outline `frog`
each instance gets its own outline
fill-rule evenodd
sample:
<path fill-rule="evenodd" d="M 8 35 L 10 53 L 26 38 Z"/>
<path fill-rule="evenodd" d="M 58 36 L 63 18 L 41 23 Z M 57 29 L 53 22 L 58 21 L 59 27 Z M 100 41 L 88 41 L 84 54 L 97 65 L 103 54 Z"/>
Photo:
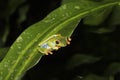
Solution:
<path fill-rule="evenodd" d="M 64 47 L 70 44 L 71 38 L 65 37 L 60 34 L 56 34 L 51 36 L 50 37 L 42 42 L 42 44 L 38 44 L 38 51 L 46 55 L 53 54 L 52 50 L 53 52 L 55 49 L 55 51 L 61 48 L 62 47 Z"/>

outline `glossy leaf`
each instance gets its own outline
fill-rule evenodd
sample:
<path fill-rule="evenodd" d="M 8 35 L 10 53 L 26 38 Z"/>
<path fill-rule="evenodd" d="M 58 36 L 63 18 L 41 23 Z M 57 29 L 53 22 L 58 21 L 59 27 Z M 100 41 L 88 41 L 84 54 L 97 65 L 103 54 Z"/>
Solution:
<path fill-rule="evenodd" d="M 94 13 L 90 14 L 89 16 L 85 17 L 83 22 L 84 22 L 85 25 L 96 26 L 100 25 L 100 24 L 104 23 L 105 20 L 108 19 L 108 18 L 111 13 L 113 9 L 114 11 L 114 7 L 112 5 L 111 7 L 103 9 Z M 119 1 L 117 0 L 103 0 L 99 2 L 104 3 L 111 1 Z"/>
<path fill-rule="evenodd" d="M 43 55 L 42 53 L 38 52 L 37 48 L 38 46 L 38 44 L 42 43 L 42 42 L 51 36 L 55 34 L 61 34 L 61 35 L 66 37 L 70 37 L 80 20 L 82 18 L 87 15 L 88 15 L 92 12 L 94 12 L 98 10 L 112 6 L 118 4 L 118 2 L 112 2 L 104 4 L 95 3 L 88 1 L 89 2 L 85 1 L 85 2 L 83 1 L 80 5 L 79 2 L 75 2 L 62 5 L 62 6 L 51 13 L 44 19 L 42 21 L 38 22 L 35 24 L 31 26 L 22 33 L 13 44 L 10 48 L 10 49 L 5 57 L 0 64 L 0 80 L 17 80 L 21 78 L 22 74 L 23 74 L 29 69 L 33 66 L 40 60 Z"/>
<path fill-rule="evenodd" d="M 83 22 L 84 22 L 85 25 L 96 26 L 97 26 L 103 23 L 107 18 L 111 12 L 112 11 L 112 7 L 108 7 L 110 8 L 106 8 L 102 10 L 101 10 L 89 15 L 90 16 L 85 17 Z"/>

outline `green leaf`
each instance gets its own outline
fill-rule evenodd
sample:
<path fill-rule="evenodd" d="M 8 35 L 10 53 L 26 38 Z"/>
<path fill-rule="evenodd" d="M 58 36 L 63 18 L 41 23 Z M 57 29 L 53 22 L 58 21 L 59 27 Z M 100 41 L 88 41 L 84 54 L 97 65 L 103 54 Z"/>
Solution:
<path fill-rule="evenodd" d="M 8 0 L 8 5 L 6 11 L 6 15 L 7 13 L 9 17 L 16 9 L 16 8 L 25 2 L 25 0 L 18 0 L 20 1 L 14 0 Z"/>
<path fill-rule="evenodd" d="M 10 24 L 8 23 L 10 23 L 9 19 L 11 15 L 12 14 L 13 14 L 18 7 L 19 6 L 25 2 L 25 0 L 17 0 L 19 1 L 15 0 L 7 0 L 9 1 L 4 3 L 8 3 L 6 7 L 5 6 L 5 4 L 2 6 L 5 7 L 4 11 L 3 9 L 2 11 L 3 15 L 2 13 L 3 22 L 5 19 L 5 24 L 4 25 L 6 26 L 2 26 L 5 28 L 2 28 L 2 33 L 3 31 L 2 36 L 0 33 L 2 40 L 2 41 L 4 45 L 6 41 L 10 30 L 9 26 L 10 28 Z"/>
<path fill-rule="evenodd" d="M 118 4 L 118 2 L 112 2 L 104 4 L 95 3 L 91 2 L 84 2 L 83 0 L 83 3 L 79 4 L 79 2 L 75 2 L 62 5 L 62 6 L 51 13 L 44 19 L 42 21 L 38 22 L 35 24 L 31 26 L 22 33 L 13 44 L 10 48 L 7 54 L 0 64 L 0 80 L 17 80 L 21 78 L 22 74 L 23 74 L 29 69 L 33 66 L 40 60 L 43 55 L 42 53 L 38 52 L 37 48 L 38 46 L 38 44 L 42 43 L 42 42 L 51 36 L 57 34 L 61 34 L 61 35 L 66 37 L 70 37 L 76 27 L 79 22 L 80 19 L 92 12 L 102 9 Z"/>
<path fill-rule="evenodd" d="M 9 48 L 5 47 L 7 48 L 0 48 L 0 61 L 3 59 L 7 52 Z"/>
<path fill-rule="evenodd" d="M 100 58 L 88 55 L 81 54 L 77 54 L 75 55 L 71 58 L 70 59 L 67 63 L 67 69 L 72 69 L 81 65 L 81 64 L 92 63 L 93 63 L 100 60 Z"/>
<path fill-rule="evenodd" d="M 89 75 L 84 77 L 86 78 L 82 79 L 85 80 L 110 80 L 105 77 L 92 74 Z"/>
<path fill-rule="evenodd" d="M 83 78 L 83 76 L 77 76 L 72 80 L 82 80 Z"/>
<path fill-rule="evenodd" d="M 116 62 L 110 64 L 105 72 L 105 75 L 109 76 L 113 76 L 119 72 L 120 72 L 120 63 Z"/>
<path fill-rule="evenodd" d="M 73 80 L 114 80 L 114 76 L 102 76 L 94 74 L 89 74 L 85 76 L 78 76 Z"/>
<path fill-rule="evenodd" d="M 90 32 L 100 34 L 113 32 L 116 28 L 115 26 L 103 26 L 98 28 L 97 26 L 96 28 L 92 26 L 92 27 L 87 28 L 87 31 Z"/>
<path fill-rule="evenodd" d="M 72 2 L 80 2 L 82 0 L 62 0 L 62 4 L 64 4 Z"/>
<path fill-rule="evenodd" d="M 114 8 L 113 6 L 106 8 L 91 14 L 89 16 L 85 17 L 83 22 L 84 22 L 85 25 L 96 26 L 100 25 L 101 24 L 107 19 Z M 101 3 L 106 3 L 110 1 L 116 1 L 114 0 L 102 0 Z M 115 0 L 117 1 L 119 0 Z"/>
<path fill-rule="evenodd" d="M 120 14 L 120 5 L 116 6 L 116 7 L 113 12 L 111 17 L 108 23 L 110 24 L 108 25 L 114 25 L 112 26 L 120 25 L 120 16 L 119 18 Z"/>
<path fill-rule="evenodd" d="M 97 26 L 103 23 L 107 18 L 112 10 L 112 7 L 108 7 L 110 8 L 106 8 L 91 14 L 89 16 L 85 17 L 83 21 L 85 25 L 96 26 Z"/>
<path fill-rule="evenodd" d="M 26 16 L 28 12 L 29 8 L 29 6 L 27 5 L 22 6 L 19 10 L 19 17 L 17 23 L 19 25 L 24 21 L 25 21 L 27 16 Z"/>

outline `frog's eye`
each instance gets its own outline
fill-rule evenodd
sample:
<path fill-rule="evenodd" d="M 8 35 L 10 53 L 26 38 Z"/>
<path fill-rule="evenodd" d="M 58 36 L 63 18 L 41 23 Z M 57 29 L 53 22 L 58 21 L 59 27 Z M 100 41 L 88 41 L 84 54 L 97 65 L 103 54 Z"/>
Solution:
<path fill-rule="evenodd" d="M 57 44 L 59 44 L 61 42 L 57 40 L 57 41 L 54 42 Z"/>

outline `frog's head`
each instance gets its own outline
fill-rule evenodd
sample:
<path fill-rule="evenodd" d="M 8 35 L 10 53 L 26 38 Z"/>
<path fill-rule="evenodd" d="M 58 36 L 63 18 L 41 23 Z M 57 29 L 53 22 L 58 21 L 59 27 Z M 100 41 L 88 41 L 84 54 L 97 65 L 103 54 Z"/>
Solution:
<path fill-rule="evenodd" d="M 54 40 L 55 48 L 58 49 L 62 47 L 64 47 L 68 45 L 68 43 L 69 45 L 71 40 L 66 37 L 63 37 L 60 35 L 54 38 Z"/>

